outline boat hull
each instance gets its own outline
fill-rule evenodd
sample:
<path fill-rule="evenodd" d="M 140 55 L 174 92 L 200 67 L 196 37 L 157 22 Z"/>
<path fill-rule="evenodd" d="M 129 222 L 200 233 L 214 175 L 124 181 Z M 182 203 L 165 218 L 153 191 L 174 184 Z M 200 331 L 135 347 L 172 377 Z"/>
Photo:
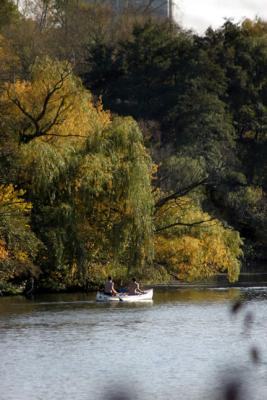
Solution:
<path fill-rule="evenodd" d="M 153 298 L 153 289 L 148 289 L 150 290 L 146 290 L 144 294 L 133 295 L 123 294 L 118 294 L 115 296 L 110 296 L 106 295 L 102 292 L 97 292 L 96 297 L 96 301 L 99 302 L 132 302 L 151 301 Z"/>

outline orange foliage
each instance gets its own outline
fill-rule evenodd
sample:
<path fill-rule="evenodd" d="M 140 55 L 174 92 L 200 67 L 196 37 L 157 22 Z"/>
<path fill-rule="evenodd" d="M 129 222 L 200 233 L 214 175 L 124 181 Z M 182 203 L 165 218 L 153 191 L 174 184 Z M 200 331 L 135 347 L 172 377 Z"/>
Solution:
<path fill-rule="evenodd" d="M 8 254 L 9 254 L 7 249 L 6 247 L 6 243 L 2 240 L 0 240 L 0 260 L 4 260 L 8 258 Z"/>

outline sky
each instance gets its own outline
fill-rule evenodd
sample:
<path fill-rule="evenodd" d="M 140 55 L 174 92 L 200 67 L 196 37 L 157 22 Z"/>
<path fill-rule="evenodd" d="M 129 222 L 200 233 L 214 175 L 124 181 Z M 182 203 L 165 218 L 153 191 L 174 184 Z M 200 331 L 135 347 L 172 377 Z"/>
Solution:
<path fill-rule="evenodd" d="M 238 22 L 246 18 L 254 19 L 256 16 L 261 18 L 267 20 L 267 0 L 175 0 L 176 4 L 175 8 L 176 20 L 185 28 L 192 29 L 201 34 L 210 26 L 216 28 L 222 25 L 226 18 L 233 18 L 233 22 Z"/>

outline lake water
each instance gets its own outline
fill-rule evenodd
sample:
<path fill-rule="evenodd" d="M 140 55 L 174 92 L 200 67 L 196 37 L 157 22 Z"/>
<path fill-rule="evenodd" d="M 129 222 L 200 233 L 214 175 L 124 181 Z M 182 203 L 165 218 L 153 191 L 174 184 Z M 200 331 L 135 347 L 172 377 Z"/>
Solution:
<path fill-rule="evenodd" d="M 96 304 L 93 294 L 42 295 L 30 301 L 22 297 L 0 298 L 0 400 L 85 400 L 122 399 L 118 393 L 127 392 L 131 400 L 171 399 L 195 400 L 220 399 L 226 383 L 232 379 L 241 379 L 247 399 L 262 399 L 267 397 L 267 288 L 225 289 L 185 289 L 155 292 L 153 303 L 136 303 Z M 237 314 L 230 313 L 232 304 L 239 299 L 244 303 Z"/>

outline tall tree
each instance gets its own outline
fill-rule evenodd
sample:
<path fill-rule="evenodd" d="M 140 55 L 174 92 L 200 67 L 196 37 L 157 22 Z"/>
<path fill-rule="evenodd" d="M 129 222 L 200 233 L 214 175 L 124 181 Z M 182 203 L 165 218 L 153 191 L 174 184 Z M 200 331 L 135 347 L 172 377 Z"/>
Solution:
<path fill-rule="evenodd" d="M 6 26 L 10 24 L 11 22 L 15 20 L 19 17 L 19 13 L 17 8 L 15 4 L 12 0 L 1 0 L 0 5 L 0 31 Z"/>

